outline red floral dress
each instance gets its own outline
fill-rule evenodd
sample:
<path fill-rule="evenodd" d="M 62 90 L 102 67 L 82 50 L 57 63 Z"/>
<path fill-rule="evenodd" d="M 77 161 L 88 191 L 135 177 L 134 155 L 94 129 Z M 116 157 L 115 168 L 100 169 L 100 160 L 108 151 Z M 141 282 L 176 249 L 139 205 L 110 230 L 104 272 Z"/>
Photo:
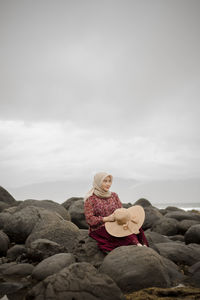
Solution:
<path fill-rule="evenodd" d="M 94 194 L 87 199 L 84 204 L 84 209 L 86 221 L 89 226 L 89 236 L 93 238 L 97 241 L 98 246 L 102 251 L 107 252 L 112 250 L 117 247 L 121 246 L 130 245 L 135 245 L 139 243 L 143 244 L 148 246 L 148 242 L 141 227 L 140 229 L 140 233 L 136 235 L 137 234 L 132 234 L 128 236 L 124 237 L 116 237 L 112 236 L 106 231 L 103 220 L 103 217 L 108 216 L 114 212 L 117 208 L 121 208 L 122 204 L 117 194 L 111 191 L 111 196 L 108 198 L 100 198 Z"/>

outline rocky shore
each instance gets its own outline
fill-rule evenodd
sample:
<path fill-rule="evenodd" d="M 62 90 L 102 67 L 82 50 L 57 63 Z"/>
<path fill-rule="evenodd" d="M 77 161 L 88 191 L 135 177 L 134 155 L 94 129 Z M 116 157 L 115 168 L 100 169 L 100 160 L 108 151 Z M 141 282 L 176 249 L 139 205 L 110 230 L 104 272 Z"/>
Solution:
<path fill-rule="evenodd" d="M 200 299 L 200 213 L 196 211 L 185 211 L 175 207 L 168 207 L 164 209 L 155 208 L 147 199 L 139 199 L 136 203 L 123 205 L 128 207 L 134 204 L 138 204 L 144 207 L 146 217 L 143 225 L 150 247 L 125 246 L 117 248 L 105 256 L 97 247 L 96 242 L 88 236 L 88 227 L 85 221 L 83 207 L 83 198 L 71 198 L 61 204 L 48 200 L 33 200 L 17 201 L 4 188 L 0 187 L 0 299 L 19 300 L 48 300 L 52 299 L 65 300 L 93 300 L 100 299 L 104 300 L 171 299 Z"/>

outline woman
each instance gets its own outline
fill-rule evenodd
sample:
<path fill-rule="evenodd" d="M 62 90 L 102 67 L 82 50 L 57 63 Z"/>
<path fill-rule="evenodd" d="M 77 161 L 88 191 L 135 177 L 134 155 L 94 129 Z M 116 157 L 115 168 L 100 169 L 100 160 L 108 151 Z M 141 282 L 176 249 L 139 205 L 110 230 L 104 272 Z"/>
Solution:
<path fill-rule="evenodd" d="M 106 253 L 112 250 L 117 247 L 126 245 L 149 246 L 144 233 L 141 227 L 138 234 L 133 234 L 123 237 L 116 237 L 111 235 L 106 231 L 105 226 L 105 222 L 111 222 L 115 221 L 114 215 L 114 211 L 119 208 L 122 208 L 122 204 L 117 194 L 113 192 L 109 191 L 113 180 L 113 176 L 104 172 L 100 172 L 94 176 L 93 187 L 86 195 L 84 199 L 84 208 L 86 220 L 89 226 L 89 236 L 96 240 L 98 246 L 102 251 Z"/>

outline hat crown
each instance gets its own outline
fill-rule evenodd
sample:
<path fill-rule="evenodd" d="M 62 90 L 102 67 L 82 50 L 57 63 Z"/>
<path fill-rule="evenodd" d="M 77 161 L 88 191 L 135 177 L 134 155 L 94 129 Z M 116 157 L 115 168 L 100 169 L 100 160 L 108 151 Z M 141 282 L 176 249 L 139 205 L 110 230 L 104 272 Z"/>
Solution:
<path fill-rule="evenodd" d="M 131 216 L 128 210 L 124 208 L 118 208 L 120 209 L 116 209 L 114 213 L 115 220 L 116 220 L 119 225 L 121 225 L 126 224 L 129 220 L 130 222 Z"/>

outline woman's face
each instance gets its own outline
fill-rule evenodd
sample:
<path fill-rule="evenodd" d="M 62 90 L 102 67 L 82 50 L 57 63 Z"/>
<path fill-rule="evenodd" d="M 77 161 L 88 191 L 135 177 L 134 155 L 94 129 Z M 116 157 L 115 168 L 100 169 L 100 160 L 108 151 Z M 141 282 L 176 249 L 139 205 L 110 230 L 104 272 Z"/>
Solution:
<path fill-rule="evenodd" d="M 108 191 L 110 188 L 112 183 L 111 178 L 112 177 L 108 176 L 103 180 L 102 184 L 102 188 L 104 191 Z"/>

